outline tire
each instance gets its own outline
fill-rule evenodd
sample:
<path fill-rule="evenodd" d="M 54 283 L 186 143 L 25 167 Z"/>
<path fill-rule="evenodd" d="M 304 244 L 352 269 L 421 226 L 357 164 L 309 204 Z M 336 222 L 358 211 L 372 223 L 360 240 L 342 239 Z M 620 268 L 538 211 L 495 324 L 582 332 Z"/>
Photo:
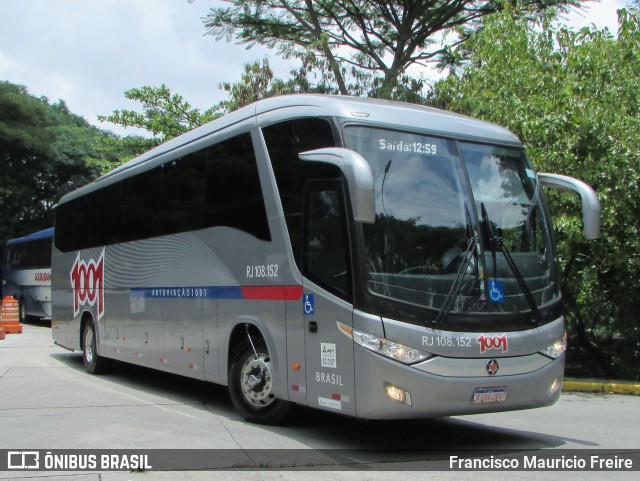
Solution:
<path fill-rule="evenodd" d="M 99 374 L 104 373 L 107 369 L 108 360 L 102 357 L 97 354 L 97 340 L 95 326 L 93 320 L 90 320 L 84 324 L 82 338 L 82 344 L 83 360 L 86 371 L 91 374 Z"/>
<path fill-rule="evenodd" d="M 274 389 L 271 360 L 267 349 L 264 343 L 254 343 L 258 358 L 249 341 L 243 341 L 235 351 L 229 371 L 229 392 L 233 405 L 246 421 L 255 423 L 272 425 L 279 424 L 287 417 L 291 408 L 291 403 L 276 398 L 273 393 Z"/>

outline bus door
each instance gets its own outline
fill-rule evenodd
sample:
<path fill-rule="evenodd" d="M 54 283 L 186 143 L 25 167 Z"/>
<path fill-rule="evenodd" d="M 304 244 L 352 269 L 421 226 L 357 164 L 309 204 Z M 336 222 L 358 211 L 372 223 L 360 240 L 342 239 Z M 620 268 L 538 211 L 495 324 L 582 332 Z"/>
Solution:
<path fill-rule="evenodd" d="M 347 414 L 355 415 L 353 342 L 340 329 L 340 325 L 348 330 L 351 326 L 353 317 L 351 267 L 348 233 L 346 220 L 344 188 L 341 180 L 310 181 L 305 188 L 302 270 L 304 275 L 302 299 L 304 318 L 307 388 L 307 401 L 310 406 Z"/>

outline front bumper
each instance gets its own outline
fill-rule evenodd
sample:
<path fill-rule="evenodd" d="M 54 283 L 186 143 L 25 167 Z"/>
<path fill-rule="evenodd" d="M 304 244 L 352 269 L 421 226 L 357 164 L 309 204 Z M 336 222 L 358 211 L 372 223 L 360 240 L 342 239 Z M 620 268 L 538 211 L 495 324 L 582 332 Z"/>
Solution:
<path fill-rule="evenodd" d="M 359 417 L 370 419 L 406 419 L 494 412 L 527 409 L 551 405 L 556 402 L 560 395 L 564 370 L 564 356 L 535 365 L 533 370 L 519 374 L 506 368 L 507 375 L 489 375 L 485 370 L 488 359 L 457 359 L 453 362 L 457 367 L 455 374 L 446 376 L 426 372 L 419 367 L 405 365 L 355 346 L 356 412 Z M 503 389 L 507 396 L 503 400 L 491 402 L 474 402 L 474 394 L 480 389 Z M 390 398 L 384 388 L 390 384 L 409 392 L 410 404 L 399 402 Z M 495 358 L 507 367 L 521 363 L 520 358 Z M 461 376 L 467 366 L 468 377 Z"/>

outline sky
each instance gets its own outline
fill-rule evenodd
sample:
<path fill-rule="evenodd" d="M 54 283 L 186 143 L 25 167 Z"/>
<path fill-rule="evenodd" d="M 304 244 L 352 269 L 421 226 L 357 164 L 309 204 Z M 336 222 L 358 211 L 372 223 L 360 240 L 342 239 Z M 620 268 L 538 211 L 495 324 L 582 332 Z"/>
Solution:
<path fill-rule="evenodd" d="M 142 132 L 98 122 L 97 115 L 107 115 L 118 109 L 139 110 L 139 103 L 125 99 L 124 92 L 134 87 L 167 85 L 174 93 L 179 93 L 194 106 L 203 110 L 228 97 L 217 85 L 222 82 L 235 82 L 239 80 L 245 64 L 268 56 L 277 77 L 287 77 L 292 66 L 263 47 L 254 47 L 248 51 L 244 46 L 206 36 L 202 19 L 211 8 L 225 3 L 214 0 L 0 0 L 0 79 L 26 86 L 31 94 L 48 97 L 52 103 L 63 99 L 72 113 L 80 115 L 93 124 L 121 135 L 138 134 Z M 608 27 L 613 33 L 617 31 L 616 10 L 631 2 L 624 0 L 603 0 L 588 3 L 587 12 L 573 12 L 566 20 L 576 28 L 593 23 L 599 27 Z"/>

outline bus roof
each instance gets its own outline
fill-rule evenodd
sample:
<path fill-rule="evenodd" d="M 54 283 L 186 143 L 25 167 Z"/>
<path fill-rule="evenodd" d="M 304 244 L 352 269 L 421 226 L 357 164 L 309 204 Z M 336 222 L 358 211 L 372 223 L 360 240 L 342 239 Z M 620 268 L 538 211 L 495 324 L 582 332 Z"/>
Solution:
<path fill-rule="evenodd" d="M 420 105 L 377 99 L 343 96 L 312 94 L 294 94 L 274 97 L 261 100 L 230 113 L 168 141 L 140 155 L 102 176 L 92 183 L 62 198 L 62 202 L 99 188 L 99 184 L 132 169 L 185 146 L 196 143 L 212 135 L 246 122 L 259 126 L 267 125 L 281 120 L 311 116 L 337 117 L 364 124 L 383 125 L 425 131 L 437 135 L 462 139 L 513 145 L 521 145 L 518 137 L 503 127 L 458 114 Z"/>
<path fill-rule="evenodd" d="M 54 228 L 48 228 L 28 235 L 20 238 L 11 239 L 6 242 L 6 245 L 10 245 L 29 242 L 53 237 Z"/>

